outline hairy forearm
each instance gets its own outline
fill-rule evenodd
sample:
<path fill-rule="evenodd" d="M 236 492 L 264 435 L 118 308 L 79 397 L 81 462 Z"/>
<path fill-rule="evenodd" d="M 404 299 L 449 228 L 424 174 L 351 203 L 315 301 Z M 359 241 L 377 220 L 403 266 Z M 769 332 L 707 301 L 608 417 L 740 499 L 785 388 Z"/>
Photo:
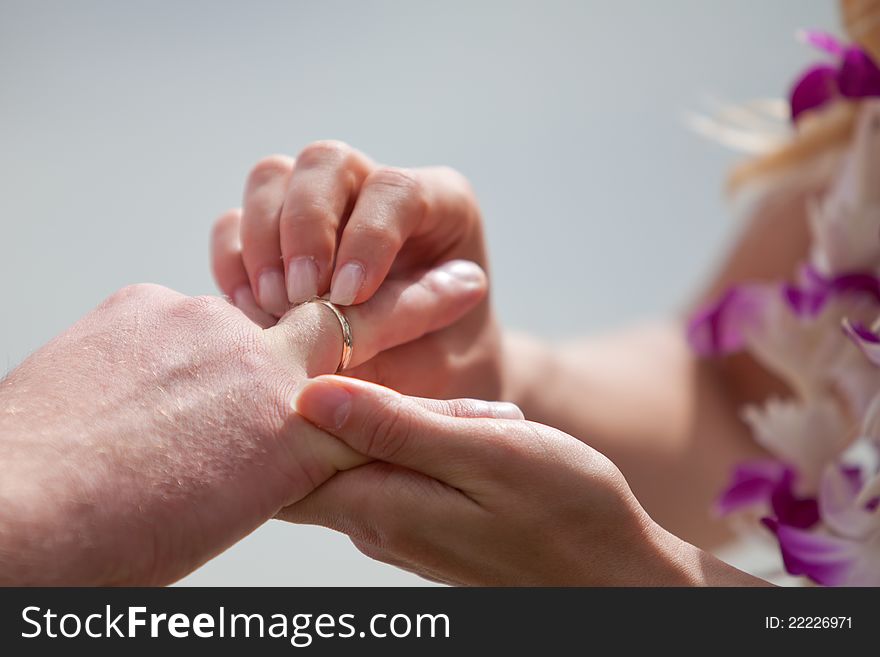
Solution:
<path fill-rule="evenodd" d="M 52 429 L 41 412 L 31 406 L 7 384 L 0 393 L 0 461 L 3 465 L 3 473 L 0 477 L 0 585 L 49 585 L 72 580 L 67 574 L 77 572 L 77 584 L 97 584 L 113 580 L 115 575 L 103 569 L 104 560 L 83 558 L 95 542 L 89 535 L 89 519 L 99 510 L 82 499 L 88 477 L 75 465 L 76 459 L 71 452 L 55 446 L 44 438 Z"/>
<path fill-rule="evenodd" d="M 671 321 L 642 326 L 605 337 L 584 339 L 552 345 L 520 336 L 507 336 L 505 347 L 505 387 L 508 399 L 519 404 L 528 418 L 552 426 L 578 437 L 605 454 L 621 469 L 639 500 L 651 516 L 670 531 L 702 547 L 713 547 L 728 538 L 724 524 L 714 521 L 710 509 L 733 464 L 761 453 L 750 440 L 737 414 L 737 405 L 727 389 L 725 376 L 691 354 L 678 323 Z"/>

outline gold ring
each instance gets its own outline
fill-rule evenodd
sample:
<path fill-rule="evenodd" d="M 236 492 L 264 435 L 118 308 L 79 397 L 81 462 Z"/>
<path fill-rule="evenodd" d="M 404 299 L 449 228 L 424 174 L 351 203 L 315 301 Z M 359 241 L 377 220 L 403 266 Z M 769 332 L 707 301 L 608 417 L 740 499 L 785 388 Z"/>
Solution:
<path fill-rule="evenodd" d="M 342 348 L 340 360 L 336 372 L 341 372 L 347 369 L 351 361 L 353 349 L 353 336 L 350 323 L 345 316 L 337 306 L 328 300 L 320 297 L 314 297 L 308 301 L 320 303 L 331 310 L 339 322 L 342 334 Z"/>

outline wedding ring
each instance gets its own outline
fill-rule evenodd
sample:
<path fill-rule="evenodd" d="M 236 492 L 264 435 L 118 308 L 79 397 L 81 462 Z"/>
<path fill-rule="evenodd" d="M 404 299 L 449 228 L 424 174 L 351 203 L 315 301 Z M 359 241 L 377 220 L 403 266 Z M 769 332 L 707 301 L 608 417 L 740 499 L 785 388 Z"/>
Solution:
<path fill-rule="evenodd" d="M 351 361 L 353 349 L 353 336 L 350 323 L 345 316 L 337 306 L 328 300 L 320 297 L 315 297 L 309 301 L 320 303 L 331 310 L 337 319 L 340 325 L 342 334 L 342 349 L 339 364 L 336 371 L 341 372 L 347 369 Z"/>

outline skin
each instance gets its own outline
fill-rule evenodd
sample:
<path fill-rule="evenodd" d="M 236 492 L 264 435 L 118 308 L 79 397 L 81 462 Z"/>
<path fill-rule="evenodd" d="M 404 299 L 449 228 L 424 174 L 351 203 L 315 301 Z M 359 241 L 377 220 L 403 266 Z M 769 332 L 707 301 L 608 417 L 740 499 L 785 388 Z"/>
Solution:
<path fill-rule="evenodd" d="M 579 437 L 608 456 L 620 467 L 643 506 L 665 529 L 707 550 L 716 547 L 733 538 L 726 524 L 712 513 L 713 506 L 735 463 L 767 455 L 754 442 L 739 413 L 744 404 L 775 396 L 785 397 L 791 392 L 745 353 L 711 361 L 696 357 L 685 341 L 684 319 L 673 318 L 625 328 L 607 335 L 572 339 L 556 345 L 518 335 L 506 335 L 507 398 L 520 404 L 528 418 L 551 425 Z M 810 186 L 778 188 L 758 202 L 697 304 L 702 304 L 737 282 L 790 279 L 807 252 L 807 201 L 818 192 Z"/>
<path fill-rule="evenodd" d="M 297 416 L 290 405 L 297 387 L 310 376 L 335 371 L 341 354 L 340 326 L 330 311 L 318 304 L 306 304 L 289 311 L 274 327 L 263 330 L 225 300 L 215 297 L 188 297 L 162 287 L 145 285 L 122 290 L 29 358 L 0 383 L 0 460 L 5 466 L 0 483 L 0 585 L 49 585 L 166 584 L 182 577 L 342 470 L 368 460 Z M 380 352 L 456 321 L 484 299 L 487 281 L 478 266 L 459 262 L 408 278 L 386 281 L 370 301 L 347 313 L 358 340 L 352 359 L 357 366 Z"/>
<path fill-rule="evenodd" d="M 437 580 L 460 584 L 754 584 L 753 580 L 688 543 L 667 529 L 702 505 L 716 470 L 752 451 L 732 413 L 737 403 L 780 386 L 746 359 L 700 364 L 683 349 L 675 325 L 560 348 L 500 334 L 486 300 L 486 276 L 451 257 L 467 255 L 486 265 L 478 210 L 460 176 L 445 169 L 402 171 L 365 163 L 362 178 L 316 156 L 348 153 L 342 144 L 318 146 L 310 177 L 296 184 L 298 161 L 273 158 L 249 178 L 243 212 L 231 211 L 219 220 L 212 243 L 217 280 L 241 310 L 211 297 L 190 298 L 154 285 L 126 288 L 27 360 L 0 383 L 0 451 L 5 469 L 0 486 L 0 582 L 7 584 L 162 584 L 181 577 L 275 515 L 301 522 L 316 522 L 347 532 L 365 553 Z M 358 258 L 365 274 L 346 312 L 357 336 L 351 374 L 394 385 L 409 393 L 472 394 L 516 400 L 529 415 L 570 429 L 621 463 L 623 474 L 606 455 L 565 433 L 521 418 L 515 407 L 468 400 L 445 402 L 408 397 L 349 378 L 304 385 L 305 380 L 335 370 L 341 345 L 334 317 L 314 303 L 293 308 L 259 290 L 262 272 L 305 256 L 318 262 L 317 292 L 333 290 L 334 268 Z M 786 274 L 801 251 L 790 213 L 770 203 L 760 209 L 713 287 L 748 276 Z M 702 467 L 707 474 L 693 486 L 651 484 L 692 475 Z M 347 387 L 350 400 L 326 412 L 329 390 Z M 329 170 L 337 184 L 308 198 Z M 321 217 L 300 221 L 328 202 Z M 424 270 L 447 262 L 441 272 Z"/>
<path fill-rule="evenodd" d="M 498 423 L 460 425 L 459 451 L 453 458 L 486 466 L 473 476 L 518 503 L 498 505 L 492 535 L 461 554 L 463 540 L 470 538 L 468 504 L 444 506 L 445 532 L 423 533 L 418 514 L 409 514 L 376 481 L 420 481 L 408 487 L 411 509 L 431 505 L 436 491 L 460 487 L 427 465 L 393 469 L 394 458 L 381 459 L 353 435 L 330 431 L 367 456 L 391 462 L 335 478 L 307 499 L 307 511 L 292 507 L 285 512 L 286 519 L 324 524 L 350 534 L 356 545 L 369 555 L 448 583 L 563 583 L 560 573 L 578 573 L 584 554 L 628 554 L 627 564 L 675 563 L 656 571 L 635 568 L 621 583 L 744 583 L 743 576 L 696 548 L 710 549 L 731 538 L 725 525 L 710 512 L 731 467 L 744 459 L 763 456 L 738 416 L 740 406 L 770 394 L 787 394 L 784 386 L 745 355 L 708 362 L 694 357 L 683 338 L 683 322 L 678 318 L 625 329 L 608 336 L 582 338 L 557 344 L 499 331 L 487 302 L 465 320 L 428 340 L 409 343 L 398 360 L 393 349 L 374 361 L 375 369 L 353 369 L 349 374 L 412 395 L 501 398 L 518 404 L 529 419 L 577 437 L 594 449 L 578 468 L 566 470 L 572 440 L 543 439 L 547 450 L 555 453 L 544 460 L 532 451 L 507 459 L 509 448 L 483 449 Z M 354 303 L 366 300 L 383 271 L 405 269 L 421 259 L 434 263 L 450 253 L 465 253 L 487 267 L 480 211 L 460 175 L 441 169 L 397 169 L 380 165 L 339 142 L 321 142 L 284 161 L 277 174 L 294 190 L 266 205 L 279 222 L 258 222 L 272 247 L 262 257 L 249 253 L 249 181 L 243 217 L 233 210 L 219 221 L 242 238 L 226 249 L 213 249 L 218 283 L 226 293 L 248 280 L 247 261 L 290 262 L 291 257 L 311 257 L 321 264 L 318 293 L 332 290 L 332 279 L 346 261 L 365 262 L 366 280 Z M 731 283 L 792 277 L 808 246 L 807 201 L 823 190 L 824 181 L 803 176 L 797 185 L 786 182 L 761 193 L 729 252 L 697 298 L 697 304 L 714 297 Z M 627 492 L 602 517 L 603 532 L 584 532 L 583 526 L 596 526 L 595 504 L 585 500 L 581 517 L 569 502 L 575 494 L 606 494 L 593 489 L 597 481 Z M 485 565 L 503 562 L 510 552 L 535 550 L 525 536 L 551 532 L 567 556 L 537 551 L 542 558 L 509 563 L 507 571 L 489 574 Z M 435 359 L 427 344 L 442 335 L 477 368 L 460 368 L 461 358 Z M 619 525 L 630 539 L 638 525 L 648 553 L 626 539 L 610 546 L 602 542 Z M 375 422 L 395 425 L 395 404 L 379 405 Z M 317 230 L 319 246 L 306 231 L 284 229 L 284 216 Z M 611 582 L 607 569 L 599 568 L 605 576 L 570 576 L 568 583 Z M 442 385 L 426 387 L 413 373 L 429 371 Z M 385 549 L 365 536 L 394 536 L 394 549 Z M 540 508 L 530 507 L 519 491 L 539 491 Z M 542 473 L 514 481 L 499 470 Z M 519 430 L 528 442 L 550 428 Z M 348 515 L 335 512 L 346 498 L 353 504 Z M 371 175 L 381 171 L 382 185 L 370 185 Z"/>
<path fill-rule="evenodd" d="M 458 403 L 433 402 L 430 406 L 377 385 L 341 377 L 320 377 L 302 388 L 295 403 L 298 413 L 375 462 L 338 474 L 301 502 L 285 510 L 281 516 L 295 522 L 311 522 L 344 529 L 363 553 L 433 580 L 454 585 L 583 586 L 628 585 L 755 585 L 762 582 L 727 566 L 659 528 L 638 503 L 618 468 L 599 452 L 563 432 L 523 419 L 521 413 L 498 413 L 494 419 L 458 417 Z"/>
<path fill-rule="evenodd" d="M 479 208 L 469 184 L 462 175 L 446 167 L 408 169 L 378 165 L 357 150 L 339 141 L 319 141 L 308 146 L 295 158 L 275 155 L 257 162 L 246 179 L 242 209 L 232 209 L 218 219 L 212 237 L 212 266 L 219 288 L 260 325 L 268 326 L 294 302 L 320 294 L 342 305 L 356 305 L 370 299 L 385 278 L 402 276 L 455 259 L 472 260 L 488 272 L 487 256 Z M 448 328 L 381 354 L 348 374 L 422 396 L 496 399 L 501 396 L 500 331 L 487 298 L 464 318 Z M 364 274 L 354 298 L 339 291 L 338 280 L 343 267 L 354 263 Z M 260 292 L 260 276 L 267 271 L 284 285 L 269 298 Z M 297 275 L 290 262 L 305 262 L 317 269 L 317 275 Z"/>

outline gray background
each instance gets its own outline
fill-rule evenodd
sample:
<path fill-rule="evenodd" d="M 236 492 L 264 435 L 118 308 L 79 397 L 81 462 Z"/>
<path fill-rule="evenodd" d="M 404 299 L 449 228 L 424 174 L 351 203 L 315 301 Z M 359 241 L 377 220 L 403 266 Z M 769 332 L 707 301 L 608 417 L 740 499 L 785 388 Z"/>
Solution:
<path fill-rule="evenodd" d="M 736 156 L 684 129 L 680 117 L 709 94 L 731 101 L 782 95 L 796 71 L 816 56 L 792 38 L 797 27 L 837 28 L 836 5 L 830 0 L 703 0 L 555 2 L 11 2 L 0 0 L 0 245 L 0 355 L 9 369 L 115 289 L 133 282 L 154 281 L 190 294 L 214 292 L 207 259 L 208 227 L 218 212 L 238 203 L 243 179 L 254 160 L 273 152 L 295 153 L 312 139 L 345 139 L 381 161 L 402 165 L 446 163 L 469 175 L 482 201 L 491 246 L 495 301 L 505 324 L 549 336 L 600 329 L 672 309 L 684 301 L 715 258 L 733 222 L 720 194 L 725 169 Z M 364 558 L 340 534 L 272 522 L 185 580 L 189 584 L 419 584 L 422 580 Z"/>

